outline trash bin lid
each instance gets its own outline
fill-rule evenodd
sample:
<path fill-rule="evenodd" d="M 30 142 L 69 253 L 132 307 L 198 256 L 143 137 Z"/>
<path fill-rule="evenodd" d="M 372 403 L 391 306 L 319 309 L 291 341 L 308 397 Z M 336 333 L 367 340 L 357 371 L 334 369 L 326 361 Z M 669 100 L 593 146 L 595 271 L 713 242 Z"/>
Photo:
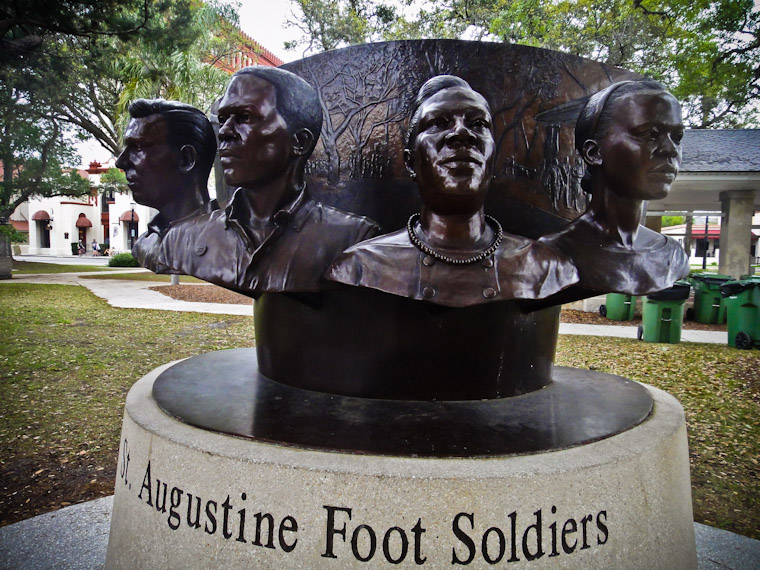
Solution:
<path fill-rule="evenodd" d="M 714 273 L 706 272 L 693 273 L 689 278 L 694 281 L 700 281 L 708 284 L 715 285 L 721 284 L 725 282 L 733 280 L 733 276 Z"/>
<path fill-rule="evenodd" d="M 690 289 L 690 282 L 683 280 L 679 280 L 671 287 L 655 293 L 648 294 L 647 297 L 652 300 L 669 301 L 685 300 L 689 297 Z"/>
<path fill-rule="evenodd" d="M 730 281 L 725 283 L 720 286 L 720 290 L 721 296 L 726 297 L 737 295 L 747 290 L 749 290 L 755 287 L 760 287 L 760 277 L 756 276 L 752 276 L 746 279 Z"/>

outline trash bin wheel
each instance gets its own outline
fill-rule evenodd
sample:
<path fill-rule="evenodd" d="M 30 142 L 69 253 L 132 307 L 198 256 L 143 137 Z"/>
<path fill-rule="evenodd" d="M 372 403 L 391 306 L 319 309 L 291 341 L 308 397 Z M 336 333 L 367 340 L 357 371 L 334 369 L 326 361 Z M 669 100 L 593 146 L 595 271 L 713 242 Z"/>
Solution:
<path fill-rule="evenodd" d="M 599 308 L 599 313 L 602 317 L 606 317 L 607 315 L 607 309 L 605 304 L 601 304 Z"/>
<path fill-rule="evenodd" d="M 643 336 L 643 325 L 639 325 L 637 329 L 637 336 L 638 340 L 642 340 Z"/>
<path fill-rule="evenodd" d="M 739 331 L 735 338 L 735 347 L 739 349 L 751 349 L 753 342 L 749 334 L 744 331 Z"/>
<path fill-rule="evenodd" d="M 695 313 L 694 308 L 690 307 L 686 310 L 686 319 L 692 321 L 695 319 Z"/>

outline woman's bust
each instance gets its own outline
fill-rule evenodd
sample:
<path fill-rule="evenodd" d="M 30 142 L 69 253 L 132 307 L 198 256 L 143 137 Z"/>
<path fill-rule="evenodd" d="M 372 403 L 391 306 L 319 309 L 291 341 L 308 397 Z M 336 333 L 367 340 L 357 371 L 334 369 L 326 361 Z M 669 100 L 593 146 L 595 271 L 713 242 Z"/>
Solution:
<path fill-rule="evenodd" d="M 598 291 L 642 295 L 667 288 L 689 273 L 688 257 L 676 241 L 640 225 L 645 201 L 664 198 L 668 193 L 680 167 L 683 130 L 680 105 L 677 100 L 656 81 L 621 81 L 592 96 L 581 113 L 576 125 L 576 147 L 587 166 L 583 186 L 593 196 L 586 212 L 559 232 L 541 238 L 541 242 L 559 249 L 570 256 L 578 269 L 580 287 Z"/>
<path fill-rule="evenodd" d="M 370 288 L 405 297 L 453 307 L 467 306 L 500 300 L 545 298 L 574 283 L 577 279 L 575 268 L 567 257 L 553 248 L 526 238 L 505 233 L 497 221 L 485 215 L 483 205 L 492 178 L 494 151 L 491 116 L 488 103 L 463 80 L 453 76 L 438 76 L 427 81 L 420 90 L 411 113 L 408 140 L 404 155 L 406 165 L 412 179 L 416 181 L 422 200 L 422 211 L 410 218 L 405 229 L 352 246 L 336 259 L 328 273 L 329 279 L 350 285 Z"/>

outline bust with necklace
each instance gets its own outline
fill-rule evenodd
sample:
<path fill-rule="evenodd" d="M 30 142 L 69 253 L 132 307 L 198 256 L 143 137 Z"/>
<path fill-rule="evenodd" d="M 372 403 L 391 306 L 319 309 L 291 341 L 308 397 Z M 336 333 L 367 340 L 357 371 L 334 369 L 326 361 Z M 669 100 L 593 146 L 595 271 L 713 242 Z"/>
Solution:
<path fill-rule="evenodd" d="M 460 78 L 446 75 L 432 78 L 421 87 L 412 109 L 404 158 L 410 176 L 416 181 L 422 200 L 422 211 L 410 218 L 405 229 L 360 243 L 346 250 L 331 266 L 327 278 L 337 282 L 452 307 L 465 307 L 489 302 L 519 299 L 543 299 L 577 282 L 577 273 L 570 259 L 556 249 L 523 237 L 505 233 L 498 222 L 484 213 L 484 204 L 493 173 L 494 143 L 490 108 L 485 99 Z"/>

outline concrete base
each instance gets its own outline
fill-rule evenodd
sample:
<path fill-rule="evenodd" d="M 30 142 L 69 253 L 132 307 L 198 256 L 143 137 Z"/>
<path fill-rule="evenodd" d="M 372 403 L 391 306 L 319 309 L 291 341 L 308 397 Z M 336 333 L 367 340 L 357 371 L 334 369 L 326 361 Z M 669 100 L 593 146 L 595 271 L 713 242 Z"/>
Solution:
<path fill-rule="evenodd" d="M 188 426 L 160 411 L 152 396 L 152 385 L 163 366 L 141 379 L 129 392 L 125 411 L 106 568 L 339 568 L 482 567 L 549 568 L 684 569 L 697 567 L 684 416 L 680 405 L 666 393 L 650 388 L 655 401 L 654 412 L 646 421 L 623 433 L 596 442 L 562 450 L 520 456 L 452 459 L 393 457 L 317 451 L 241 439 Z"/>

